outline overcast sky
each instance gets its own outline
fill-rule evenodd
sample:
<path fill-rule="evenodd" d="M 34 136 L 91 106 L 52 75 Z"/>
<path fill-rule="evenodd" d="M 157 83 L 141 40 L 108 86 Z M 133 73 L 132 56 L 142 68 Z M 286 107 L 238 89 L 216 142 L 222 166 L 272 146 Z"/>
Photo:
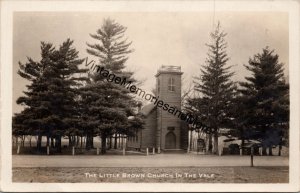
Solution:
<path fill-rule="evenodd" d="M 205 44 L 210 42 L 209 34 L 213 28 L 213 21 L 220 21 L 223 30 L 228 34 L 226 38 L 228 45 L 227 53 L 230 58 L 228 65 L 234 65 L 232 70 L 236 72 L 234 80 L 243 80 L 247 72 L 243 65 L 247 63 L 250 57 L 259 52 L 261 52 L 264 47 L 268 46 L 278 54 L 280 62 L 285 63 L 285 73 L 287 76 L 288 70 L 288 57 L 289 53 L 288 36 L 288 14 L 284 12 L 235 12 L 216 12 L 214 17 L 213 12 L 153 12 L 149 13 L 135 12 L 120 13 L 98 12 L 70 12 L 66 13 L 50 12 L 14 12 L 13 39 L 13 112 L 19 112 L 23 109 L 14 102 L 26 88 L 27 82 L 17 74 L 18 66 L 18 60 L 25 64 L 27 55 L 35 60 L 40 60 L 40 41 L 50 42 L 57 46 L 69 37 L 74 41 L 74 45 L 79 52 L 80 57 L 90 57 L 86 52 L 86 42 L 92 43 L 96 41 L 88 35 L 95 33 L 97 29 L 101 27 L 104 18 L 110 17 L 122 25 L 127 27 L 126 36 L 132 42 L 132 47 L 135 51 L 131 55 L 126 65 L 128 69 L 135 72 L 135 77 L 139 80 L 145 80 L 141 88 L 150 92 L 155 85 L 155 75 L 158 68 L 162 65 L 170 65 L 181 66 L 183 73 L 183 83 L 185 88 L 192 83 L 192 77 L 199 75 L 201 65 L 203 65 L 207 54 L 207 48 Z"/>

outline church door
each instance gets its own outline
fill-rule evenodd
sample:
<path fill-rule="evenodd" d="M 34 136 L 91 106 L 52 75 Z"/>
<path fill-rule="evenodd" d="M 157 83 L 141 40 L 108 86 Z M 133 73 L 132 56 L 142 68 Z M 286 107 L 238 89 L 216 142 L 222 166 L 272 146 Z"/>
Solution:
<path fill-rule="evenodd" d="M 169 132 L 168 132 L 165 138 L 165 149 L 176 149 L 176 135 L 171 131 Z"/>

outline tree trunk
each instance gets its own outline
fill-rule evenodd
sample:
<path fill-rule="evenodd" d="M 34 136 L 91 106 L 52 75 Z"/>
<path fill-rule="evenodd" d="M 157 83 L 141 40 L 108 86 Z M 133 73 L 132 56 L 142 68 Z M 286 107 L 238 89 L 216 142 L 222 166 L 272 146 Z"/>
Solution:
<path fill-rule="evenodd" d="M 80 136 L 80 151 L 83 152 L 83 136 Z"/>
<path fill-rule="evenodd" d="M 279 148 L 278 152 L 278 156 L 281 156 L 282 144 L 282 137 L 280 137 L 280 140 L 278 148 Z"/>
<path fill-rule="evenodd" d="M 75 136 L 71 136 L 72 146 L 73 147 L 76 145 Z"/>
<path fill-rule="evenodd" d="M 21 138 L 22 142 L 21 140 L 21 146 L 24 147 L 25 145 L 25 135 L 22 135 Z"/>
<path fill-rule="evenodd" d="M 56 151 L 57 153 L 61 153 L 61 137 L 62 136 L 58 135 L 57 134 L 55 142 L 56 144 L 55 143 Z"/>
<path fill-rule="evenodd" d="M 241 144 L 241 151 L 243 156 L 245 154 L 244 150 L 243 146 L 244 148 L 245 141 L 242 137 Z"/>
<path fill-rule="evenodd" d="M 76 136 L 76 147 L 80 146 L 79 145 L 80 137 L 78 136 Z"/>
<path fill-rule="evenodd" d="M 269 146 L 268 150 L 269 148 L 269 156 L 272 156 L 273 154 L 272 150 L 272 146 L 273 145 Z"/>
<path fill-rule="evenodd" d="M 86 150 L 90 150 L 90 149 L 94 148 L 93 143 L 93 135 L 91 134 L 87 134 L 86 139 Z"/>
<path fill-rule="evenodd" d="M 281 156 L 282 145 L 280 143 L 279 145 L 278 156 Z"/>
<path fill-rule="evenodd" d="M 219 132 L 215 131 L 213 136 L 214 138 L 214 147 L 213 145 L 214 149 L 213 150 L 213 154 L 218 154 L 218 133 Z"/>
<path fill-rule="evenodd" d="M 48 134 L 47 137 L 46 146 L 49 146 L 49 138 L 50 138 Z"/>
<path fill-rule="evenodd" d="M 109 145 L 109 149 L 113 148 L 112 147 L 112 136 L 110 136 L 110 142 L 109 140 L 110 144 Z"/>
<path fill-rule="evenodd" d="M 118 148 L 121 148 L 121 134 L 118 134 Z"/>
<path fill-rule="evenodd" d="M 107 136 L 104 134 L 102 134 L 101 137 L 101 154 L 105 154 L 106 152 L 106 142 Z"/>
<path fill-rule="evenodd" d="M 114 139 L 114 149 L 117 149 L 117 134 L 115 134 Z"/>
<path fill-rule="evenodd" d="M 267 155 L 266 147 L 264 145 L 262 148 L 262 155 Z"/>
<path fill-rule="evenodd" d="M 208 134 L 207 137 L 208 144 L 207 148 L 207 152 L 210 153 L 212 153 L 212 134 Z"/>
<path fill-rule="evenodd" d="M 51 137 L 51 143 L 50 141 L 51 145 L 51 149 L 52 148 L 56 147 L 54 145 L 54 139 L 55 138 Z"/>
<path fill-rule="evenodd" d="M 72 140 L 70 135 L 68 135 L 69 143 L 68 147 L 69 146 L 70 147 L 74 146 L 72 144 Z"/>
<path fill-rule="evenodd" d="M 91 148 L 91 139 L 89 133 L 86 137 L 86 150 L 90 150 Z"/>
<path fill-rule="evenodd" d="M 244 144 L 245 146 L 244 132 L 244 127 L 243 125 L 240 129 L 241 143 L 241 148 L 240 146 L 241 150 L 241 155 L 244 155 L 245 153 Z"/>
<path fill-rule="evenodd" d="M 190 130 L 190 145 L 189 143 L 190 147 L 189 148 L 191 152 L 192 149 L 192 132 L 194 131 Z"/>
<path fill-rule="evenodd" d="M 94 139 L 93 135 L 92 134 L 91 139 L 91 148 L 94 148 L 93 138 Z"/>
<path fill-rule="evenodd" d="M 39 132 L 37 142 L 37 150 L 39 154 L 41 151 L 42 137 L 42 136 Z"/>

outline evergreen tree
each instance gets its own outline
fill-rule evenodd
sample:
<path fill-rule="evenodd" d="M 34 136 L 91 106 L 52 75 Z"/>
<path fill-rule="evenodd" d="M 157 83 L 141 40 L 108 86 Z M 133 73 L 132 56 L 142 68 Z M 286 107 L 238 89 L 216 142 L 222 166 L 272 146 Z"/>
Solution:
<path fill-rule="evenodd" d="M 94 135 L 100 134 L 102 143 L 101 146 L 101 152 L 106 154 L 106 139 L 114 134 L 128 134 L 131 121 L 128 121 L 128 117 L 135 115 L 135 110 L 138 104 L 130 94 L 128 89 L 110 82 L 104 79 L 97 72 L 91 76 L 93 80 L 83 90 L 83 100 L 87 108 L 84 110 L 86 122 L 85 126 L 87 130 L 88 135 L 91 139 Z M 124 39 L 124 34 L 127 29 L 123 26 L 110 19 L 105 19 L 103 24 L 100 29 L 98 29 L 96 34 L 91 35 L 92 38 L 96 39 L 96 43 L 92 44 L 87 44 L 88 46 L 87 52 L 92 55 L 98 58 L 99 60 L 98 68 L 103 67 L 115 75 L 124 78 L 128 81 L 135 82 L 132 77 L 133 73 L 124 70 L 126 61 L 128 60 L 128 54 L 134 50 L 129 49 L 131 42 L 127 43 L 127 39 Z"/>
<path fill-rule="evenodd" d="M 128 59 L 128 55 L 134 50 L 129 49 L 131 42 L 127 43 L 127 39 L 124 39 L 124 34 L 127 28 L 108 18 L 104 20 L 102 27 L 98 29 L 96 34 L 91 34 L 91 37 L 97 40 L 97 43 L 93 44 L 87 43 L 88 47 L 87 52 L 92 55 L 98 57 L 100 65 L 104 66 L 105 68 L 110 70 L 114 73 L 119 73 L 123 71 L 125 67 L 125 63 Z"/>
<path fill-rule="evenodd" d="M 287 133 L 289 120 L 289 87 L 284 78 L 283 65 L 278 60 L 279 56 L 267 47 L 261 53 L 254 55 L 254 57 L 249 59 L 249 64 L 244 66 L 251 72 L 251 76 L 246 77 L 246 81 L 240 83 L 241 87 L 240 91 L 242 95 L 241 100 L 244 105 L 243 108 L 243 113 L 240 114 L 240 119 L 244 120 L 243 123 L 243 136 L 244 138 L 261 140 L 263 145 L 263 154 L 266 155 L 266 148 L 269 147 L 269 155 L 272 155 L 272 145 L 282 145 L 282 137 L 284 137 L 284 133 Z"/>
<path fill-rule="evenodd" d="M 16 141 L 18 144 L 18 138 L 20 137 L 22 138 L 24 136 L 33 134 L 32 133 L 32 131 L 29 127 L 28 129 L 24 123 L 29 119 L 28 115 L 30 114 L 26 112 L 29 109 L 24 109 L 24 113 L 17 113 L 13 116 L 12 123 L 13 128 L 12 129 L 12 135 L 16 137 Z M 22 144 L 23 146 L 25 145 L 23 144 Z"/>
<path fill-rule="evenodd" d="M 195 91 L 200 93 L 199 96 L 201 97 L 190 100 L 190 104 L 203 123 L 208 126 L 209 130 L 208 131 L 209 151 L 212 151 L 212 137 L 214 138 L 213 153 L 218 153 L 218 132 L 221 127 L 226 127 L 231 120 L 231 116 L 229 111 L 233 104 L 233 100 L 235 93 L 235 84 L 231 80 L 233 74 L 230 70 L 231 66 L 228 66 L 227 63 L 229 59 L 226 52 L 227 44 L 224 39 L 226 35 L 220 28 L 220 24 L 219 22 L 215 29 L 210 35 L 212 39 L 212 43 L 207 45 L 209 49 L 208 52 L 208 56 L 206 60 L 206 64 L 201 68 L 201 75 L 195 78 Z"/>
<path fill-rule="evenodd" d="M 24 129 L 29 127 L 32 131 L 32 134 L 37 134 L 38 136 L 37 148 L 39 152 L 41 148 L 41 140 L 43 135 L 47 137 L 47 145 L 49 145 L 49 139 L 55 137 L 57 152 L 61 152 L 61 138 L 71 127 L 75 120 L 74 117 L 74 113 L 76 116 L 76 108 L 77 104 L 75 100 L 76 87 L 78 78 L 72 76 L 77 73 L 86 72 L 86 70 L 81 70 L 77 67 L 84 61 L 78 58 L 78 53 L 72 46 L 73 41 L 67 39 L 57 50 L 50 44 L 48 44 L 42 42 L 41 51 L 42 58 L 40 62 L 35 62 L 29 58 L 26 64 L 20 64 L 20 69 L 18 72 L 21 76 L 31 81 L 31 84 L 27 86 L 28 90 L 24 92 L 26 96 L 20 97 L 17 101 L 18 104 L 26 105 L 26 108 L 20 114 L 16 115 L 16 126 L 20 127 L 20 123 Z"/>
<path fill-rule="evenodd" d="M 46 134 L 52 132 L 47 123 L 47 117 L 51 114 L 47 108 L 47 102 L 48 98 L 47 95 L 49 84 L 44 76 L 44 72 L 51 66 L 51 60 L 50 58 L 54 51 L 52 44 L 41 42 L 41 58 L 42 58 L 40 62 L 36 62 L 29 58 L 27 63 L 23 64 L 19 62 L 20 69 L 18 70 L 18 74 L 22 77 L 32 82 L 27 87 L 27 91 L 24 91 L 25 96 L 22 96 L 17 99 L 17 104 L 25 105 L 25 109 L 20 113 L 15 115 L 13 119 L 13 131 L 19 128 L 25 133 L 29 133 L 32 135 L 37 135 L 37 151 L 40 152 L 41 148 L 42 136 Z"/>
<path fill-rule="evenodd" d="M 51 127 L 55 128 L 55 133 L 52 133 L 55 135 L 57 144 L 57 152 L 61 152 L 61 137 L 67 134 L 71 140 L 71 134 L 74 136 L 79 129 L 80 129 L 78 124 L 79 114 L 77 107 L 78 107 L 78 103 L 75 98 L 78 97 L 78 90 L 79 82 L 86 79 L 77 75 L 88 71 L 85 69 L 80 69 L 79 66 L 83 63 L 84 59 L 80 59 L 78 55 L 78 51 L 72 46 L 74 42 L 68 39 L 61 44 L 57 50 L 53 52 L 51 56 L 52 64 L 50 70 L 43 74 L 46 77 L 51 77 L 47 80 L 52 86 L 48 88 L 49 90 L 48 96 L 50 101 L 48 108 L 51 112 L 51 116 L 47 117 L 50 119 L 53 126 Z"/>

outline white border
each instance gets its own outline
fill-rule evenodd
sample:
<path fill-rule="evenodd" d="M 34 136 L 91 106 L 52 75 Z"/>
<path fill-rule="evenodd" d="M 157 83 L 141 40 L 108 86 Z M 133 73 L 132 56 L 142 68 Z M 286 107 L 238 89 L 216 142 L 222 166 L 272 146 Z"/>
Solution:
<path fill-rule="evenodd" d="M 299 116 L 299 76 L 300 72 L 299 65 L 299 2 L 281 0 L 283 1 L 216 1 L 216 11 L 282 11 L 289 12 L 289 67 L 291 110 L 290 128 L 290 169 L 289 178 L 290 182 L 287 184 L 237 184 L 219 183 L 205 184 L 163 183 L 159 184 L 145 183 L 40 183 L 12 183 L 11 129 L 12 105 L 12 58 L 13 12 L 18 11 L 91 11 L 120 12 L 170 12 L 213 11 L 213 1 L 107 1 L 23 1 L 2 1 L 1 4 L 1 95 L 1 163 L 1 191 L 17 191 L 46 192 L 67 191 L 82 192 L 91 191 L 95 192 L 102 191 L 110 192 L 125 191 L 137 192 L 142 191 L 148 192 L 153 191 L 183 192 L 210 191 L 221 192 L 225 190 L 230 191 L 265 192 L 269 191 L 276 192 L 299 191 Z"/>

